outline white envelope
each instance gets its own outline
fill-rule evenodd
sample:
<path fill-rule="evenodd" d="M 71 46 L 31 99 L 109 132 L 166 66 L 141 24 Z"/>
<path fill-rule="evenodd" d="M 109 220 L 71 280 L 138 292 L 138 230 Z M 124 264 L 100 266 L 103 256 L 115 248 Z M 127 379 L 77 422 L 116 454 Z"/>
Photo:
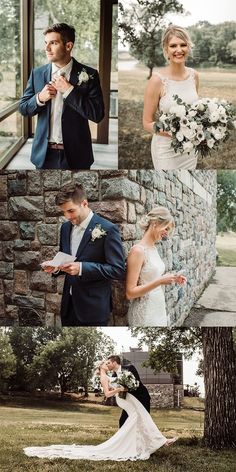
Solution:
<path fill-rule="evenodd" d="M 76 258 L 76 257 L 73 256 L 60 251 L 59 251 L 51 261 L 47 261 L 42 263 L 41 266 L 45 266 L 58 267 L 68 263 L 74 262 Z"/>

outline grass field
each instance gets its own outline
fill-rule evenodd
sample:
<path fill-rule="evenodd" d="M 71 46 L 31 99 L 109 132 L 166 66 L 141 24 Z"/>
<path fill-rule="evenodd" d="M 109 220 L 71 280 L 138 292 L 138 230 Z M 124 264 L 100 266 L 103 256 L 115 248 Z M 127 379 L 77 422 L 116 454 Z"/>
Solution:
<path fill-rule="evenodd" d="M 147 81 L 148 69 L 140 65 L 138 65 L 130 70 L 123 70 L 119 71 L 119 168 L 153 168 L 150 153 L 150 149 L 151 135 L 142 129 L 143 97 Z M 204 69 L 199 71 L 200 75 L 200 96 L 205 97 L 216 97 L 226 99 L 236 104 L 235 71 L 222 69 Z M 236 168 L 236 130 L 231 139 L 223 145 L 220 151 L 213 152 L 211 156 L 206 159 L 199 158 L 198 165 L 198 169 Z"/>
<path fill-rule="evenodd" d="M 61 444 L 97 444 L 109 438 L 116 431 L 120 412 L 119 408 L 107 407 L 101 405 L 72 403 L 68 404 L 57 402 L 40 402 L 37 407 L 29 400 L 15 398 L 10 402 L 5 400 L 0 408 L 0 421 L 1 425 L 0 436 L 1 445 L 0 462 L 0 472 L 34 472 L 39 471 L 46 472 L 89 471 L 104 472 L 108 470 L 115 472 L 121 471 L 137 472 L 145 470 L 163 472 L 201 472 L 205 470 L 212 472 L 230 472 L 234 470 L 234 463 L 235 455 L 232 451 L 213 452 L 201 446 L 201 439 L 203 428 L 203 412 L 191 409 L 173 410 L 152 410 L 152 417 L 162 432 L 168 437 L 178 436 L 179 440 L 171 448 L 162 448 L 152 455 L 148 461 L 143 462 L 139 461 L 130 463 L 124 462 L 113 462 L 71 461 L 62 459 L 48 460 L 26 457 L 23 452 L 23 447 L 36 445 Z"/>
<path fill-rule="evenodd" d="M 217 235 L 216 242 L 216 247 L 218 254 L 218 265 L 223 266 L 227 266 L 236 267 L 236 233 L 230 232 L 228 233 L 224 233 L 222 236 L 221 234 Z"/>

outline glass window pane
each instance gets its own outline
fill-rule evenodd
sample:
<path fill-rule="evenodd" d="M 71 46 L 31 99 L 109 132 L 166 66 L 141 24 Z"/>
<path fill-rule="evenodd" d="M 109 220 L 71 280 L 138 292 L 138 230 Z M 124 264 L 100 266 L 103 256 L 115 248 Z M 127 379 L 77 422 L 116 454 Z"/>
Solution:
<path fill-rule="evenodd" d="M 110 103 L 110 117 L 118 118 L 118 5 L 114 4 L 113 7 L 113 13 L 112 36 L 112 52 L 111 75 L 111 85 L 110 90 L 111 88 Z"/>
<path fill-rule="evenodd" d="M 21 93 L 21 40 L 20 17 L 20 4 L 19 0 L 1 0 L 0 5 L 0 34 L 1 38 L 0 45 L 0 55 L 1 59 L 0 66 L 0 109 L 4 109 L 20 97 Z"/>
<path fill-rule="evenodd" d="M 9 149 L 12 145 L 18 141 L 18 140 L 22 135 L 22 118 L 19 112 L 15 112 L 5 119 L 0 124 L 1 125 L 0 130 L 0 158 L 3 156 L 7 149 Z"/>

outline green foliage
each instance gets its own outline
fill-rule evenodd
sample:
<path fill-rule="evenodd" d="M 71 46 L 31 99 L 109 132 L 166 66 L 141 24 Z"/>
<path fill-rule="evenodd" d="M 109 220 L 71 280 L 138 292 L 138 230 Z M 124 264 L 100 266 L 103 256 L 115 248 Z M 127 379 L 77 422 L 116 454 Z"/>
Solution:
<path fill-rule="evenodd" d="M 114 348 L 114 344 L 112 340 L 97 329 L 91 328 L 56 328 L 34 328 L 26 327 L 24 328 L 14 327 L 9 329 L 9 339 L 11 347 L 16 359 L 16 371 L 11 380 L 11 388 L 19 390 L 33 390 L 37 388 L 43 390 L 50 388 L 60 387 L 62 395 L 69 390 L 76 390 L 80 386 L 84 387 L 86 393 L 88 391 L 88 387 L 93 371 L 94 362 L 107 356 Z"/>
<path fill-rule="evenodd" d="M 149 349 L 149 358 L 145 365 L 149 366 L 156 372 L 160 372 L 161 370 L 178 374 L 179 370 L 178 362 L 183 353 L 186 359 L 190 359 L 196 350 L 200 350 L 202 345 L 201 336 L 201 330 L 198 328 L 185 329 L 187 328 L 144 328 L 138 327 L 136 328 L 131 328 L 132 335 L 139 338 L 139 344 L 140 348 L 143 344 L 147 344 Z"/>
<path fill-rule="evenodd" d="M 55 23 L 64 22 L 73 25 L 76 31 L 76 41 L 73 51 L 73 55 L 81 61 L 94 66 L 97 67 L 98 61 L 99 27 L 99 20 L 100 0 L 80 0 L 79 2 L 76 0 L 59 0 L 56 2 L 51 2 L 51 0 L 38 0 L 35 5 L 35 15 L 36 19 L 42 28 L 42 32 L 47 26 Z M 45 54 L 38 48 L 35 55 L 35 65 L 37 66 L 45 63 Z M 47 12 L 46 18 L 45 16 L 45 12 Z"/>
<path fill-rule="evenodd" d="M 9 384 L 9 382 L 12 376 L 15 372 L 16 366 L 16 359 L 11 346 L 9 340 L 8 336 L 4 334 L 1 330 L 0 333 L 0 391 L 2 392 L 6 390 Z"/>
<path fill-rule="evenodd" d="M 224 232 L 229 230 L 236 231 L 236 170 L 220 170 L 217 174 L 217 231 L 220 232 Z"/>
<path fill-rule="evenodd" d="M 165 62 L 162 52 L 161 43 L 161 37 L 163 29 L 166 25 L 166 14 L 172 12 L 179 13 L 183 13 L 184 11 L 182 4 L 176 0 L 158 0 L 154 2 L 151 0 L 136 0 L 125 6 L 121 2 L 119 3 L 120 15 L 121 20 L 119 26 L 123 34 L 122 39 L 124 44 L 129 42 L 131 54 L 149 68 L 151 77 L 153 67 L 163 65 Z"/>
<path fill-rule="evenodd" d="M 189 64 L 195 66 L 201 66 L 212 67 L 236 64 L 236 56 L 235 47 L 236 33 L 235 22 L 226 22 L 212 26 L 209 22 L 201 21 L 194 25 L 188 28 L 188 31 L 194 44 L 193 55 L 189 60 Z"/>

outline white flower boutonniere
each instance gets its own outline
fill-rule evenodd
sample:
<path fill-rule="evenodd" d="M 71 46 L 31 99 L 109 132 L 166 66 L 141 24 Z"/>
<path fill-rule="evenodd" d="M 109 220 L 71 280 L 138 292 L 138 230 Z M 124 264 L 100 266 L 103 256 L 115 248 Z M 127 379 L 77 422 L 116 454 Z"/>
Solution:
<path fill-rule="evenodd" d="M 93 242 L 97 239 L 99 239 L 106 235 L 107 233 L 101 226 L 100 224 L 97 224 L 94 228 L 92 232 L 91 233 L 91 239 Z"/>
<path fill-rule="evenodd" d="M 93 77 L 93 75 L 88 74 L 86 70 L 85 71 L 84 67 L 80 73 L 78 73 L 78 81 L 77 85 L 82 85 L 80 84 L 85 83 L 89 81 L 89 79 L 92 79 Z"/>

